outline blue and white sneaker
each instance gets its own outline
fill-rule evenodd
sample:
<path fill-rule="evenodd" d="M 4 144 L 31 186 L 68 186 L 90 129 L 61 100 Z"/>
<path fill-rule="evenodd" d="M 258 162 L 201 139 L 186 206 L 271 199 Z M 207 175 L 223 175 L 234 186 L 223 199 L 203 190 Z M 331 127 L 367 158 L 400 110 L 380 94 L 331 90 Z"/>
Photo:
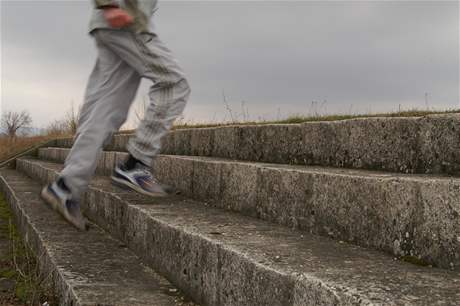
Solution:
<path fill-rule="evenodd" d="M 118 186 L 131 189 L 145 195 L 157 197 L 163 197 L 169 194 L 177 193 L 173 187 L 159 183 L 152 174 L 149 168 L 139 163 L 137 163 L 135 167 L 129 170 L 123 165 L 119 165 L 115 168 L 111 177 L 113 183 Z"/>
<path fill-rule="evenodd" d="M 51 208 L 60 213 L 64 218 L 67 221 L 80 230 L 87 230 L 88 228 L 87 221 L 83 216 L 81 212 L 79 203 L 71 199 L 71 194 L 69 191 L 65 190 L 59 186 L 57 182 L 55 182 L 44 187 L 41 193 L 41 196 Z"/>

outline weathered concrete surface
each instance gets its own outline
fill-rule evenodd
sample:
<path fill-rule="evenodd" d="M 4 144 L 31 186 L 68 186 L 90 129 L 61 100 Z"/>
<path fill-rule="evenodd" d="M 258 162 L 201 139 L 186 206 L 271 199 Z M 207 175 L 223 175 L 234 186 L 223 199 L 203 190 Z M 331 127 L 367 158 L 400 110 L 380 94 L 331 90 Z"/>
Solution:
<path fill-rule="evenodd" d="M 449 115 L 432 115 L 424 117 L 400 118 L 373 118 L 326 122 L 312 122 L 301 124 L 290 124 L 239 126 L 177 130 L 172 132 L 164 139 L 163 154 L 211 156 L 251 161 L 290 164 L 302 164 L 389 171 L 407 173 L 443 173 L 460 174 L 460 113 Z M 113 143 L 106 148 L 115 151 L 125 151 L 125 145 L 130 135 L 114 136 Z M 56 146 L 71 146 L 69 140 L 60 140 Z"/>
<path fill-rule="evenodd" d="M 376 251 L 370 251 L 349 244 L 337 242 L 223 210 L 209 207 L 181 197 L 147 198 L 128 191 L 124 191 L 110 185 L 108 178 L 96 177 L 90 187 L 85 199 L 88 216 L 100 225 L 124 241 L 151 265 L 166 275 L 179 287 L 205 305 L 303 305 L 457 305 L 460 298 L 460 276 L 458 272 L 421 267 L 397 261 Z M 20 170 L 44 182 L 53 179 L 61 169 L 60 165 L 42 161 L 21 159 L 17 163 Z"/>
<path fill-rule="evenodd" d="M 12 170 L 1 170 L 0 175 L 0 190 L 4 193 L 8 202 L 14 213 L 18 226 L 26 241 L 36 253 L 43 275 L 49 275 L 49 280 L 53 283 L 61 305 L 189 305 L 182 301 L 179 291 L 166 280 L 148 267 L 142 264 L 139 258 L 126 248 L 124 244 L 111 238 L 94 224 L 88 232 L 81 232 L 76 230 L 68 224 L 42 202 L 39 197 L 40 185 L 24 175 Z"/>
<path fill-rule="evenodd" d="M 280 224 L 363 246 L 383 250 L 397 256 L 410 256 L 436 266 L 460 271 L 460 178 L 444 177 L 429 175 L 408 175 L 366 171 L 242 162 L 216 158 L 160 155 L 156 161 L 154 167 L 155 173 L 163 182 L 173 185 L 188 196 L 216 206 Z M 44 148 L 39 151 L 40 158 L 62 162 L 69 150 L 56 148 Z M 102 160 L 113 159 L 122 160 L 127 154 L 110 152 L 102 154 Z M 97 172 L 104 174 L 110 172 L 112 163 L 102 163 Z"/>

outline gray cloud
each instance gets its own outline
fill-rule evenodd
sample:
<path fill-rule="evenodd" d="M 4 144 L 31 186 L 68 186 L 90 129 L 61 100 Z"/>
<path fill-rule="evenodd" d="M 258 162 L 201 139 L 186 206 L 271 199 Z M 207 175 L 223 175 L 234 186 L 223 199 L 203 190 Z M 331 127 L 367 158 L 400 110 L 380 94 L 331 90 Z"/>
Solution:
<path fill-rule="evenodd" d="M 297 113 L 306 114 L 311 110 L 311 101 L 328 100 L 322 112 L 355 112 L 396 110 L 401 103 L 403 108 L 425 107 L 424 95 L 429 92 L 429 106 L 440 108 L 457 107 L 459 102 L 459 8 L 457 2 L 423 1 L 401 2 L 376 1 L 360 2 L 349 1 L 335 2 L 205 2 L 162 2 L 156 17 L 160 37 L 172 48 L 187 72 L 193 87 L 193 95 L 186 111 L 186 119 L 196 121 L 223 120 L 227 114 L 221 98 L 224 89 L 235 112 L 239 111 L 241 101 L 245 101 L 252 119 L 262 118 L 271 119 L 277 116 Z M 69 106 L 71 100 L 81 103 L 87 78 L 94 62 L 96 53 L 92 42 L 86 33 L 91 1 L 70 1 L 66 2 L 28 1 L 23 2 L 3 1 L 2 6 L 2 107 L 31 109 L 36 123 L 44 125 L 52 118 L 59 118 Z M 146 93 L 146 82 L 141 88 L 140 96 Z"/>

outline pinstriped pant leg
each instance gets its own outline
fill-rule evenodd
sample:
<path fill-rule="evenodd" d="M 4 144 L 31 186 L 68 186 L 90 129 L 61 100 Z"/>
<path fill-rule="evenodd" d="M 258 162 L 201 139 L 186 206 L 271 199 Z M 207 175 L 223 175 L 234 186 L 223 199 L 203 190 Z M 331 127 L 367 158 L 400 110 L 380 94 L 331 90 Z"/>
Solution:
<path fill-rule="evenodd" d="M 149 165 L 161 149 L 161 140 L 171 128 L 175 119 L 181 115 L 185 107 L 191 91 L 184 74 L 171 52 L 156 35 L 141 35 L 126 31 L 98 30 L 100 39 L 143 77 L 151 80 L 153 84 L 149 92 L 150 102 L 146 110 L 145 115 L 138 128 L 135 137 L 131 138 L 128 144 L 128 151 L 136 158 Z"/>
<path fill-rule="evenodd" d="M 99 54 L 96 64 L 88 82 L 81 116 L 74 144 L 65 162 L 65 166 L 60 175 L 71 190 L 73 198 L 78 200 L 87 187 L 96 167 L 98 157 L 107 138 L 118 129 L 125 121 L 131 104 L 134 98 L 140 83 L 140 75 L 103 44 L 97 41 Z"/>

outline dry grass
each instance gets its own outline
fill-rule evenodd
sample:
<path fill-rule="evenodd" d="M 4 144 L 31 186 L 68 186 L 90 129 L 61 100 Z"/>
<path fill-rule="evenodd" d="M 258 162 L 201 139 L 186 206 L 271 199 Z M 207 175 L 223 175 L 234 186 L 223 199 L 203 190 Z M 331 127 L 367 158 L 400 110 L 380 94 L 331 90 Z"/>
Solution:
<path fill-rule="evenodd" d="M 45 142 L 54 138 L 56 138 L 52 136 L 37 136 L 33 137 L 17 137 L 12 139 L 8 137 L 0 137 L 0 161 L 3 161 L 31 147 L 40 143 Z"/>
<path fill-rule="evenodd" d="M 460 113 L 460 109 L 454 109 L 442 111 L 430 111 L 413 109 L 415 110 L 411 110 L 396 112 L 381 113 L 367 114 L 362 114 L 340 115 L 341 114 L 303 116 L 301 115 L 294 115 L 282 120 L 272 120 L 250 121 L 234 121 L 222 123 L 185 123 L 179 122 L 174 125 L 173 129 L 207 128 L 210 127 L 218 127 L 236 125 L 244 126 L 245 125 L 255 125 L 278 124 L 296 124 L 308 122 L 329 121 L 336 121 L 352 119 L 364 118 L 387 117 L 420 117 L 428 115 L 441 114 L 451 114 Z M 123 130 L 118 133 L 120 134 L 130 134 L 134 132 L 134 130 Z"/>
<path fill-rule="evenodd" d="M 454 109 L 442 111 L 430 111 L 413 109 L 405 111 L 384 113 L 366 114 L 338 115 L 316 115 L 308 116 L 294 115 L 282 120 L 266 121 L 242 121 L 219 123 L 179 123 L 174 125 L 173 129 L 201 128 L 227 126 L 232 125 L 252 125 L 275 124 L 295 124 L 307 122 L 326 121 L 334 121 L 361 118 L 384 117 L 418 117 L 436 114 L 449 114 L 460 113 L 460 109 Z M 10 139 L 6 137 L 0 137 L 0 161 L 3 161 L 35 145 L 59 137 L 71 136 L 70 132 L 58 125 L 56 129 L 50 128 L 47 136 L 25 137 L 18 137 L 14 139 Z M 134 132 L 134 130 L 122 130 L 118 134 L 129 134 Z"/>
<path fill-rule="evenodd" d="M 217 123 L 179 124 L 174 126 L 174 129 L 201 128 L 234 125 L 253 125 L 276 124 L 295 124 L 308 122 L 329 121 L 336 121 L 352 119 L 363 118 L 388 117 L 420 117 L 428 115 L 441 114 L 449 114 L 460 113 L 460 109 L 455 109 L 443 111 L 433 111 L 417 110 L 412 110 L 397 112 L 366 114 L 338 115 L 314 115 L 310 116 L 294 115 L 282 120 L 265 121 L 239 122 Z"/>

